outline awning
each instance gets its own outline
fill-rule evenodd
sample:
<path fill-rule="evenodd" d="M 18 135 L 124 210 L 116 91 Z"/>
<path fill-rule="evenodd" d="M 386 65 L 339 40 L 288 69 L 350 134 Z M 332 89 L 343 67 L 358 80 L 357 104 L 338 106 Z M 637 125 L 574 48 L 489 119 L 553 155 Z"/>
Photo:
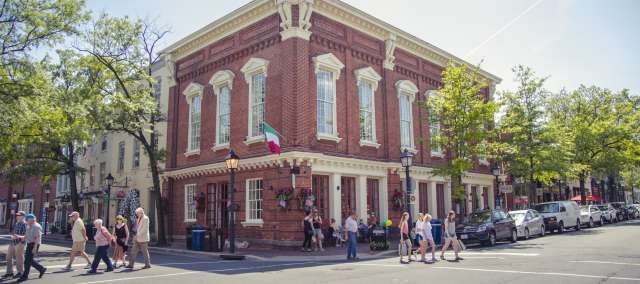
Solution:
<path fill-rule="evenodd" d="M 591 195 L 587 195 L 586 197 L 586 201 L 589 202 L 597 202 L 601 201 L 601 198 L 598 196 Z M 581 201 L 581 197 L 582 196 L 578 195 L 570 199 L 573 201 L 581 202 L 579 201 Z"/>

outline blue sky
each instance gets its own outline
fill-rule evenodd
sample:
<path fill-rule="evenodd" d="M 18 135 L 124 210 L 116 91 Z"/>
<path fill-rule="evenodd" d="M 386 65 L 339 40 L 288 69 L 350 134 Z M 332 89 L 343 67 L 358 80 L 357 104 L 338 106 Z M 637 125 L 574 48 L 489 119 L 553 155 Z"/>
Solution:
<path fill-rule="evenodd" d="M 630 0 L 492 0 L 474 1 L 450 0 L 446 1 L 416 0 L 345 0 L 345 2 L 475 64 L 483 60 L 482 68 L 504 79 L 498 89 L 514 89 L 511 68 L 518 64 L 530 66 L 541 76 L 550 76 L 546 87 L 553 92 L 562 88 L 573 89 L 581 84 L 596 85 L 616 90 L 628 88 L 635 94 L 640 94 L 640 17 L 636 16 L 640 8 L 640 1 Z M 248 2 L 247 0 L 185 0 L 181 1 L 169 0 L 144 1 L 140 0 L 88 0 L 89 9 L 99 12 L 105 11 L 113 15 L 156 19 L 157 23 L 170 27 L 171 31 L 163 45 L 168 45 Z"/>

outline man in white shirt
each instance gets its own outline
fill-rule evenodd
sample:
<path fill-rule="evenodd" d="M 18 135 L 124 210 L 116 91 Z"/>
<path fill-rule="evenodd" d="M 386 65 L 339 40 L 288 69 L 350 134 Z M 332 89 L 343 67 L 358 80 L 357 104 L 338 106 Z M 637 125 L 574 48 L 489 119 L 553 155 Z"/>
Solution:
<path fill-rule="evenodd" d="M 141 208 L 137 208 L 135 212 L 137 218 L 135 226 L 136 226 L 136 233 L 133 239 L 133 246 L 131 255 L 129 255 L 129 263 L 127 268 L 133 269 L 136 257 L 139 251 L 142 251 L 145 263 L 144 269 L 151 268 L 150 261 L 150 257 L 148 249 L 148 244 L 150 240 L 149 227 L 149 218 L 144 214 L 144 210 Z"/>
<path fill-rule="evenodd" d="M 346 235 L 345 237 L 347 241 L 347 260 L 357 260 L 356 252 L 357 244 L 357 234 L 358 228 L 357 215 L 355 211 L 352 211 L 350 215 L 345 222 L 345 229 Z"/>
<path fill-rule="evenodd" d="M 86 232 L 85 226 L 82 220 L 79 215 L 79 212 L 74 211 L 69 215 L 70 219 L 73 223 L 71 234 L 73 243 L 69 257 L 69 262 L 65 269 L 67 270 L 71 270 L 74 260 L 77 254 L 80 254 L 87 262 L 87 266 L 84 268 L 88 268 L 91 266 L 91 262 L 86 252 L 85 253 L 86 242 L 88 239 Z"/>

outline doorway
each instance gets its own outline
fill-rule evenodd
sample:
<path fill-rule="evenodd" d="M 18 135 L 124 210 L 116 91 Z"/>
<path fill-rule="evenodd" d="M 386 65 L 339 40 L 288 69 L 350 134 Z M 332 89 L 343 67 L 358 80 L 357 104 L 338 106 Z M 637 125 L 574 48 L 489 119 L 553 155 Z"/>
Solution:
<path fill-rule="evenodd" d="M 351 212 L 356 210 L 356 197 L 355 178 L 351 177 L 341 177 L 341 210 L 343 218 L 346 218 Z M 360 219 L 364 216 L 359 216 Z"/>
<path fill-rule="evenodd" d="M 227 208 L 228 198 L 228 183 L 212 183 L 207 186 L 207 222 L 212 230 L 222 230 L 223 237 L 227 239 L 228 233 L 228 212 Z"/>
<path fill-rule="evenodd" d="M 367 208 L 368 220 L 366 220 L 375 224 L 378 224 L 380 220 L 379 199 L 379 181 L 376 179 L 367 179 Z"/>

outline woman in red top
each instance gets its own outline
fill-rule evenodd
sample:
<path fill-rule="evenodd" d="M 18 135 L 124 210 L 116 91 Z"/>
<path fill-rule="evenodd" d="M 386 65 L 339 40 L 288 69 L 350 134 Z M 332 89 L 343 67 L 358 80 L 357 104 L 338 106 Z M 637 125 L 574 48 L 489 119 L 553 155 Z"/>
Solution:
<path fill-rule="evenodd" d="M 410 239 L 408 222 L 409 218 L 409 212 L 404 212 L 401 218 L 399 225 L 401 235 L 399 247 L 400 263 L 407 263 L 411 261 L 412 244 Z M 404 262 L 403 258 L 403 254 L 404 250 L 403 247 L 405 244 L 407 248 L 408 262 Z"/>

